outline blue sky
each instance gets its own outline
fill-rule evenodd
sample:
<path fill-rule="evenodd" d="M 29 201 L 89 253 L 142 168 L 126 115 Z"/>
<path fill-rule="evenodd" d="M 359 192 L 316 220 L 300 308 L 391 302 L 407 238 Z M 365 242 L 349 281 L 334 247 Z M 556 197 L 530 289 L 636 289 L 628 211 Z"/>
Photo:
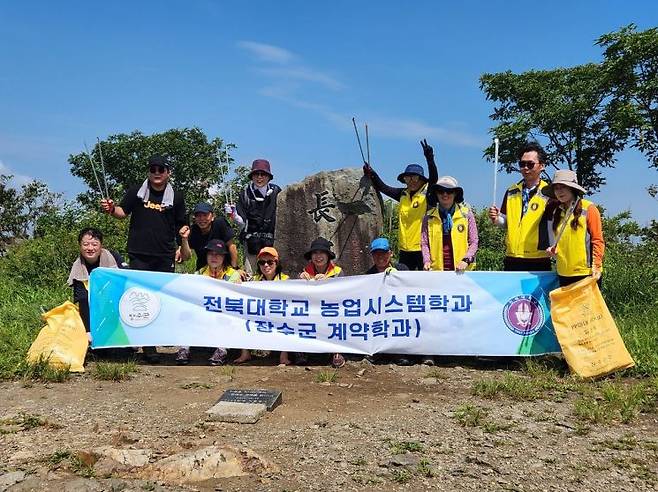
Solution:
<path fill-rule="evenodd" d="M 488 145 L 491 107 L 477 85 L 483 72 L 552 68 L 600 60 L 600 49 L 593 44 L 597 37 L 634 21 L 641 30 L 658 25 L 658 6 L 652 1 L 568 1 L 540 2 L 495 1 L 443 2 L 341 1 L 325 2 L 293 1 L 81 2 L 25 2 L 0 2 L 0 172 L 15 174 L 17 184 L 34 176 L 70 197 L 83 190 L 83 183 L 69 174 L 68 155 L 82 150 L 83 141 L 138 129 L 148 134 L 176 127 L 200 126 L 210 137 L 218 136 L 239 147 L 231 154 L 241 165 L 263 156 L 271 161 L 276 182 L 286 185 L 316 171 L 361 165 L 350 117 L 369 124 L 373 167 L 391 184 L 407 163 L 424 161 L 418 140 L 425 137 L 435 147 L 440 173 L 454 175 L 465 188 L 467 201 L 482 207 L 492 200 L 492 165 L 482 160 L 482 149 Z M 607 173 L 609 184 L 593 198 L 614 213 L 629 208 L 642 223 L 658 216 L 658 203 L 644 191 L 648 183 L 658 183 L 658 173 L 636 152 L 620 153 L 618 167 Z M 499 202 L 503 187 L 517 179 L 515 175 L 499 175 Z"/>

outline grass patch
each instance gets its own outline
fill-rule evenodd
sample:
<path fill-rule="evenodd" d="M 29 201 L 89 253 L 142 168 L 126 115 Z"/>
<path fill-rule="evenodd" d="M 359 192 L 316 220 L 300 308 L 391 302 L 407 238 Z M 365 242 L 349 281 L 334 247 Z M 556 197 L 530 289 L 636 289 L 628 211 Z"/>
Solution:
<path fill-rule="evenodd" d="M 236 368 L 233 366 L 222 366 L 218 368 L 217 367 L 217 371 L 220 375 L 224 376 L 228 376 L 232 378 L 235 374 Z"/>
<path fill-rule="evenodd" d="M 393 455 L 402 454 L 408 452 L 422 452 L 423 448 L 422 444 L 416 441 L 395 441 L 389 440 L 388 443 L 389 449 Z"/>
<path fill-rule="evenodd" d="M 479 427 L 486 433 L 494 434 L 500 431 L 511 429 L 512 425 L 508 423 L 505 424 L 493 421 L 489 417 L 489 410 L 483 407 L 467 403 L 460 406 L 454 411 L 453 416 L 460 424 L 463 427 Z"/>
<path fill-rule="evenodd" d="M 579 397 L 574 403 L 573 413 L 577 419 L 586 422 L 599 424 L 614 421 L 619 421 L 625 423 L 630 423 L 641 413 L 655 412 L 658 401 L 658 389 L 653 382 L 642 382 L 628 385 L 618 381 L 613 382 L 605 381 L 598 386 L 599 392 Z"/>
<path fill-rule="evenodd" d="M 316 374 L 315 381 L 318 383 L 324 383 L 326 382 L 333 383 L 337 381 L 339 376 L 337 370 L 321 370 Z"/>
<path fill-rule="evenodd" d="M 488 409 L 467 403 L 457 408 L 454 413 L 454 416 L 463 427 L 479 427 L 485 422 L 488 415 Z"/>
<path fill-rule="evenodd" d="M 10 277 L 0 268 L 0 330 L 0 379 L 10 379 L 21 377 L 51 382 L 58 382 L 65 381 L 68 377 L 68 372 L 56 371 L 51 372 L 40 365 L 36 368 L 26 363 L 25 358 L 27 351 L 41 328 L 44 324 L 40 317 L 42 313 L 60 304 L 66 299 L 70 297 L 70 291 L 64 285 L 65 275 L 60 283 L 51 287 L 37 287 L 35 283 L 23 282 Z M 1 258 L 0 264 L 5 262 L 5 258 Z"/>
<path fill-rule="evenodd" d="M 181 389 L 211 389 L 215 386 L 213 384 L 207 383 L 192 382 L 188 383 L 182 384 L 180 386 Z"/>
<path fill-rule="evenodd" d="M 16 373 L 21 374 L 26 385 L 30 381 L 55 382 L 59 383 L 67 381 L 70 377 L 70 367 L 55 367 L 50 365 L 48 359 L 40 357 L 35 363 L 22 362 Z"/>
<path fill-rule="evenodd" d="M 60 450 L 50 455 L 45 461 L 54 469 L 62 467 L 66 468 L 77 475 L 86 478 L 91 478 L 95 477 L 94 465 L 97 459 L 97 456 L 84 453 L 73 453 L 68 450 Z"/>
<path fill-rule="evenodd" d="M 423 459 L 422 459 L 417 466 L 417 473 L 427 478 L 431 478 L 435 475 L 431 467 L 431 463 L 429 460 Z"/>
<path fill-rule="evenodd" d="M 392 472 L 392 480 L 397 483 L 402 484 L 409 482 L 413 478 L 413 474 L 409 470 L 405 469 L 394 469 Z"/>
<path fill-rule="evenodd" d="M 424 376 L 425 378 L 446 379 L 448 378 L 447 374 L 441 369 L 437 367 L 434 367 L 427 370 Z"/>
<path fill-rule="evenodd" d="M 134 361 L 127 362 L 98 362 L 92 367 L 91 375 L 95 380 L 112 381 L 122 381 L 130 379 L 133 374 L 139 372 L 139 365 Z"/>
<path fill-rule="evenodd" d="M 519 401 L 529 401 L 537 399 L 541 394 L 541 388 L 530 379 L 526 377 L 508 373 L 506 373 L 501 380 L 481 380 L 475 383 L 472 388 L 472 393 L 483 398 L 492 399 L 501 396 L 505 396 L 511 399 Z"/>
<path fill-rule="evenodd" d="M 46 426 L 57 428 L 58 426 L 50 423 L 46 420 L 37 415 L 23 413 L 19 413 L 17 416 L 1 419 L 0 420 L 0 435 L 5 434 L 11 434 L 19 432 L 26 431 L 39 427 Z"/>

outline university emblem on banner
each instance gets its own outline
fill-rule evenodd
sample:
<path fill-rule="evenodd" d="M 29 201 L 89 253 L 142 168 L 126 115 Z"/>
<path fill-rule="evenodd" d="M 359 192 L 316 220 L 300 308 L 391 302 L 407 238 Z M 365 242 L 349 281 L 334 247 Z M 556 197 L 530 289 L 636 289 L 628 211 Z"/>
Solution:
<path fill-rule="evenodd" d="M 537 299 L 530 295 L 521 295 L 511 298 L 505 305 L 503 309 L 503 319 L 507 327 L 513 332 L 522 336 L 528 336 L 536 334 L 542 327 L 545 321 L 545 315 L 543 310 Z"/>
<path fill-rule="evenodd" d="M 137 328 L 146 326 L 156 319 L 160 311 L 161 306 L 159 297 L 154 293 L 144 288 L 132 287 L 123 294 L 119 302 L 119 314 L 123 323 L 129 326 Z"/>

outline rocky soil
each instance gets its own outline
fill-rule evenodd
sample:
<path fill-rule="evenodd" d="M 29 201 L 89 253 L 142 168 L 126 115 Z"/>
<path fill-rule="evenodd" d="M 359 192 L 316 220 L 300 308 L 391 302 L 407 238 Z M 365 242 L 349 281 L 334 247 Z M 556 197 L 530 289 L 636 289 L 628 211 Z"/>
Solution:
<path fill-rule="evenodd" d="M 569 490 L 654 490 L 658 482 L 658 429 L 656 413 L 641 414 L 630 423 L 583 424 L 574 414 L 573 400 L 579 395 L 569 393 L 527 401 L 505 398 L 483 399 L 472 394 L 475 381 L 501 379 L 508 373 L 506 366 L 479 366 L 467 361 L 452 361 L 432 370 L 423 366 L 401 367 L 350 361 L 331 382 L 332 372 L 326 366 L 280 367 L 262 358 L 234 370 L 203 365 L 176 367 L 171 356 L 160 366 L 143 366 L 126 382 L 99 381 L 86 374 L 61 383 L 2 382 L 0 390 L 0 490 L 112 491 L 127 490 L 230 490 L 242 491 L 345 490 Z M 206 421 L 205 414 L 226 388 L 274 388 L 283 390 L 283 403 L 255 424 L 235 424 Z"/>

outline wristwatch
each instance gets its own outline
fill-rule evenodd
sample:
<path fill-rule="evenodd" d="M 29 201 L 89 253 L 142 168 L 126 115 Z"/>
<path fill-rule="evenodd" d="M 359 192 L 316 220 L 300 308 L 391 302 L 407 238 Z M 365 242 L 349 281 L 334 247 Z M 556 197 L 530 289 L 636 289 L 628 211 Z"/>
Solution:
<path fill-rule="evenodd" d="M 474 262 L 474 258 L 472 257 L 465 257 L 461 260 L 463 261 L 469 265 L 473 263 Z"/>

